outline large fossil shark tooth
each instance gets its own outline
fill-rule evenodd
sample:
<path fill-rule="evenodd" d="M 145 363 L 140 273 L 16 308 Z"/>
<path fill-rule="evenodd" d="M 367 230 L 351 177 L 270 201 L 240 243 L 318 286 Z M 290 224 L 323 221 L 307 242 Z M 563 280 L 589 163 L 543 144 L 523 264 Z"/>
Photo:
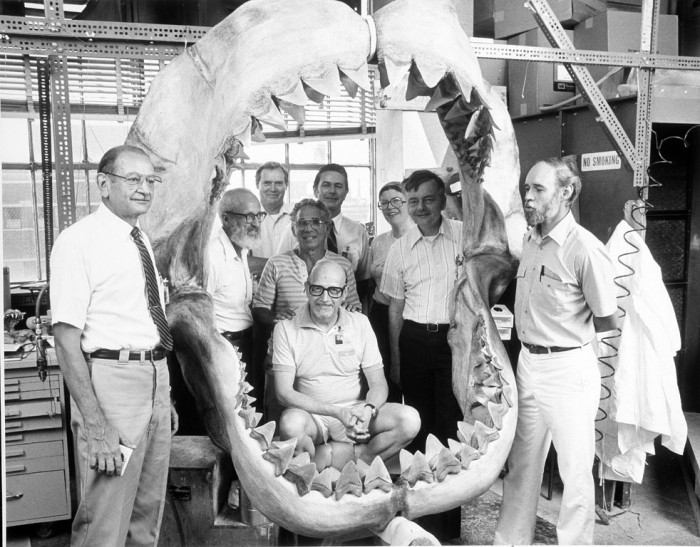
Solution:
<path fill-rule="evenodd" d="M 354 84 L 365 91 L 370 92 L 372 88 L 369 77 L 368 65 L 365 62 L 356 68 L 351 68 L 347 66 L 338 66 L 341 73 L 341 80 L 345 86 L 349 94 L 350 94 L 350 90 L 346 84 L 346 80 L 350 80 Z M 354 98 L 355 95 L 351 94 Z"/>
<path fill-rule="evenodd" d="M 272 98 L 269 99 L 266 110 L 257 114 L 257 118 L 261 121 L 283 131 L 287 129 L 283 114 L 280 111 Z"/>
<path fill-rule="evenodd" d="M 436 109 L 441 106 L 449 103 L 453 101 L 457 96 L 457 95 L 452 94 L 447 90 L 445 85 L 441 82 L 436 88 L 431 98 L 426 105 L 425 111 L 431 111 Z"/>
<path fill-rule="evenodd" d="M 422 80 L 425 86 L 430 89 L 435 88 L 443 78 L 445 74 L 445 65 L 427 62 L 423 57 L 419 56 L 414 58 L 414 65 L 416 69 L 420 74 Z"/>
<path fill-rule="evenodd" d="M 268 450 L 271 446 L 276 424 L 273 420 L 258 427 L 251 429 L 250 436 L 258 442 L 263 451 Z"/>
<path fill-rule="evenodd" d="M 461 472 L 461 462 L 453 455 L 449 449 L 445 447 L 440 452 L 436 458 L 434 470 L 437 481 L 442 482 L 448 474 L 455 474 Z"/>
<path fill-rule="evenodd" d="M 288 468 L 294 456 L 294 451 L 296 446 L 297 440 L 295 437 L 286 441 L 279 442 L 277 441 L 273 442 L 271 447 L 265 452 L 262 454 L 264 459 L 273 463 L 276 476 L 281 476 Z"/>
<path fill-rule="evenodd" d="M 436 436 L 432 434 L 428 434 L 426 441 L 426 447 L 425 456 L 430 465 L 431 469 L 435 469 L 436 460 L 441 451 L 446 448 L 439 440 Z"/>
<path fill-rule="evenodd" d="M 382 88 L 386 88 L 390 85 L 396 85 L 404 78 L 411 68 L 411 61 L 395 61 L 387 56 L 380 60 L 380 79 Z"/>
<path fill-rule="evenodd" d="M 303 77 L 302 80 L 306 86 L 310 87 L 320 94 L 329 97 L 337 97 L 341 96 L 341 88 L 340 75 L 336 67 L 317 77 Z"/>
<path fill-rule="evenodd" d="M 469 444 L 472 436 L 475 431 L 475 426 L 467 422 L 459 421 L 457 424 L 458 429 L 457 434 L 458 438 L 462 443 Z"/>
<path fill-rule="evenodd" d="M 401 473 L 401 478 L 404 479 L 412 488 L 420 480 L 431 484 L 434 480 L 433 473 L 427 460 L 421 451 L 417 451 L 413 457 L 413 460 L 409 468 L 405 471 Z"/>
<path fill-rule="evenodd" d="M 282 93 L 277 93 L 275 96 L 280 100 L 295 105 L 303 107 L 308 101 L 308 97 L 304 89 L 304 86 L 301 80 L 296 80 L 293 87 Z"/>
<path fill-rule="evenodd" d="M 458 441 L 454 439 L 448 439 L 448 447 L 453 455 L 457 456 L 460 453 L 462 444 Z"/>
<path fill-rule="evenodd" d="M 332 470 L 334 468 L 326 468 L 319 474 L 312 479 L 311 489 L 319 492 L 326 498 L 330 497 L 333 493 L 333 482 L 334 482 Z"/>
<path fill-rule="evenodd" d="M 406 100 L 410 101 L 420 96 L 431 96 L 434 90 L 434 86 L 427 86 L 414 62 L 412 64 L 409 73 L 406 89 Z"/>
<path fill-rule="evenodd" d="M 503 428 L 503 419 L 505 415 L 509 410 L 509 407 L 505 404 L 499 404 L 489 401 L 487 407 L 493 421 L 495 428 L 499 430 Z"/>
<path fill-rule="evenodd" d="M 297 105 L 282 99 L 277 98 L 277 103 L 280 109 L 286 113 L 293 118 L 298 125 L 301 126 L 305 123 L 305 110 L 303 106 Z"/>
<path fill-rule="evenodd" d="M 237 415 L 244 419 L 246 429 L 250 429 L 256 427 L 262 418 L 262 413 L 257 413 L 254 408 L 242 408 Z"/>
<path fill-rule="evenodd" d="M 370 466 L 362 460 L 361 459 L 357 459 L 356 464 L 357 470 L 359 475 L 361 479 L 365 479 L 366 476 Z"/>
<path fill-rule="evenodd" d="M 350 493 L 359 498 L 362 494 L 362 483 L 355 462 L 349 460 L 344 467 L 335 485 L 335 496 L 337 500 L 340 500 L 345 494 Z"/>
<path fill-rule="evenodd" d="M 502 394 L 503 398 L 509 407 L 513 407 L 513 387 L 510 385 L 504 385 L 503 389 L 502 390 Z"/>
<path fill-rule="evenodd" d="M 372 462 L 364 479 L 364 493 L 367 493 L 374 489 L 379 489 L 385 492 L 390 492 L 394 486 L 389 473 L 381 457 L 377 456 Z"/>
<path fill-rule="evenodd" d="M 460 461 L 462 466 L 465 470 L 468 469 L 471 462 L 480 458 L 481 454 L 478 450 L 468 444 L 462 444 L 460 452 Z"/>
<path fill-rule="evenodd" d="M 299 464 L 295 465 L 292 460 L 287 469 L 282 476 L 296 486 L 298 494 L 302 496 L 306 495 L 310 490 L 314 479 L 318 474 L 315 464 L 311 463 Z"/>
<path fill-rule="evenodd" d="M 304 82 L 302 81 L 303 88 L 305 93 L 310 100 L 316 103 L 321 104 L 324 100 L 324 95 L 313 88 Z"/>

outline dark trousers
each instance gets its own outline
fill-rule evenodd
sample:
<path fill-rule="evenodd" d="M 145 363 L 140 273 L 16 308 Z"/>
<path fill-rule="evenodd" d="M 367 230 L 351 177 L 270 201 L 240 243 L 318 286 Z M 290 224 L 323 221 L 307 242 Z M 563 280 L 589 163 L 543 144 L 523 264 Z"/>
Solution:
<path fill-rule="evenodd" d="M 419 433 L 408 448 L 412 452 L 419 450 L 425 454 L 425 444 L 428 433 L 433 433 L 446 447 L 448 438 L 456 439 L 457 421 L 462 420 L 463 416 L 452 389 L 452 353 L 447 341 L 447 331 L 429 332 L 425 327 L 409 321 L 405 321 L 399 337 L 401 389 L 406 404 L 415 408 L 419 413 L 421 420 L 421 427 Z"/>
<path fill-rule="evenodd" d="M 452 390 L 452 353 L 447 341 L 447 331 L 429 332 L 425 327 L 408 321 L 404 321 L 399 340 L 401 389 L 404 396 L 404 402 L 418 410 L 421 420 L 421 427 L 419 433 L 407 449 L 414 454 L 417 449 L 424 453 L 428 433 L 433 433 L 446 447 L 448 438 L 456 439 L 457 421 L 462 420 L 463 415 Z M 445 512 L 421 517 L 414 521 L 442 541 L 458 539 L 460 535 L 461 508 L 458 507 Z"/>
<path fill-rule="evenodd" d="M 390 379 L 391 356 L 389 334 L 389 306 L 376 302 L 373 298 L 371 300 L 368 317 L 376 337 L 383 362 L 385 375 L 388 386 L 388 393 L 387 402 L 402 403 L 402 395 L 400 386 Z"/>
<path fill-rule="evenodd" d="M 253 404 L 257 412 L 262 412 L 265 376 L 264 370 L 256 364 L 254 353 L 254 347 L 253 328 L 251 327 L 238 333 L 232 333 L 224 332 L 222 334 L 241 355 L 241 360 L 245 363 L 247 375 L 246 380 L 254 388 L 250 394 L 257 399 Z"/>

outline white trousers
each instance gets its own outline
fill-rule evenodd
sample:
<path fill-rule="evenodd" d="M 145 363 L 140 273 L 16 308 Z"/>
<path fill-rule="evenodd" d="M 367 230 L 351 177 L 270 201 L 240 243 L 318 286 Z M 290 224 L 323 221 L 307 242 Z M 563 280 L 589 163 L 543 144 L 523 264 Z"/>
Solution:
<path fill-rule="evenodd" d="M 595 421 L 600 395 L 600 376 L 595 354 L 590 344 L 582 348 L 558 353 L 535 355 L 523 347 L 518 361 L 517 376 L 519 411 L 515 439 L 507 461 L 509 471 L 504 480 L 503 497 L 494 544 L 531 544 L 533 540 L 537 509 L 546 457 L 552 441 L 557 452 L 559 472 L 564 485 L 561 507 L 556 530 L 559 544 L 592 544 L 595 518 L 595 495 L 592 471 L 595 449 Z"/>

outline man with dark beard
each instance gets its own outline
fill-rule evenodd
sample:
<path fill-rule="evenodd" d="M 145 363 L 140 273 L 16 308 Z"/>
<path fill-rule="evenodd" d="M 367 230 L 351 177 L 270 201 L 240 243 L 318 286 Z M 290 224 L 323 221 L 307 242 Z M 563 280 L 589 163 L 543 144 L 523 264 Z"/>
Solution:
<path fill-rule="evenodd" d="M 260 243 L 260 225 L 266 215 L 257 198 L 250 190 L 240 188 L 227 191 L 223 196 L 219 205 L 219 214 L 221 221 L 221 226 L 214 229 L 209 243 L 206 285 L 207 292 L 212 296 L 217 329 L 242 355 L 242 361 L 247 364 L 248 377 L 260 402 L 256 401 L 256 405 L 261 405 L 264 382 L 264 371 L 253 368 L 253 319 L 250 307 L 253 293 L 251 276 L 248 264 L 248 251 Z"/>
<path fill-rule="evenodd" d="M 515 309 L 516 326 L 522 345 L 517 370 L 519 412 L 515 439 L 508 460 L 509 471 L 505 478 L 503 498 L 495 539 L 495 544 L 531 544 L 533 539 L 537 506 L 545 461 L 551 442 L 557 451 L 559 470 L 564 486 L 557 530 L 559 544 L 591 544 L 593 540 L 595 506 L 592 470 L 595 440 L 595 420 L 600 394 L 600 377 L 593 342 L 617 328 L 617 311 L 612 264 L 600 240 L 576 223 L 570 209 L 581 190 L 581 182 L 575 164 L 559 158 L 550 158 L 537 163 L 528 174 L 525 183 L 524 205 L 526 218 L 532 229 L 525 235 L 522 259 L 518 270 Z"/>

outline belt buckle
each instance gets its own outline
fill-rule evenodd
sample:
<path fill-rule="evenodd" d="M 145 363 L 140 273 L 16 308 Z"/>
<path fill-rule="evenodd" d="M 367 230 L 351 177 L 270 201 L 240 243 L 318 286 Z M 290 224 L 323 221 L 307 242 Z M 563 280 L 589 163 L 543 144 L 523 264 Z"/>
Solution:
<path fill-rule="evenodd" d="M 439 331 L 439 324 L 435 323 L 427 323 L 426 326 L 426 330 L 429 332 L 435 333 Z"/>

